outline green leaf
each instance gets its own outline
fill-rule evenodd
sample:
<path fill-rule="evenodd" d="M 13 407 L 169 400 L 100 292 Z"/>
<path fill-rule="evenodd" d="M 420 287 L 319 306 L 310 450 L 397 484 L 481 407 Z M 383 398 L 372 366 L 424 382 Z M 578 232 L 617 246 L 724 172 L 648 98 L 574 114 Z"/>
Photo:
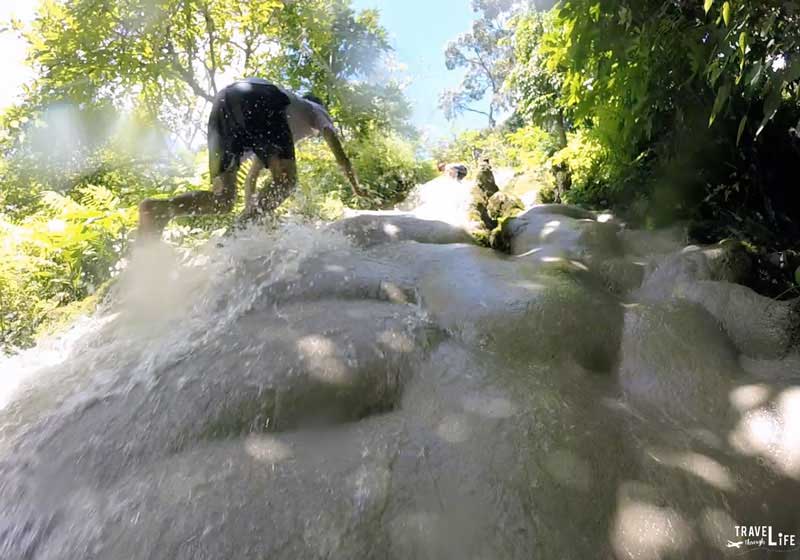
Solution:
<path fill-rule="evenodd" d="M 752 88 L 756 85 L 762 74 L 764 66 L 762 61 L 757 61 L 748 73 L 745 79 L 745 87 Z"/>
<path fill-rule="evenodd" d="M 726 26 L 730 26 L 731 12 L 731 5 L 729 1 L 727 1 L 723 4 L 722 13 L 724 22 Z"/>
<path fill-rule="evenodd" d="M 783 82 L 776 87 L 773 86 L 770 93 L 767 97 L 764 103 L 764 117 L 756 133 L 756 138 L 761 134 L 768 123 L 775 115 L 780 107 L 782 99 Z"/>
<path fill-rule="evenodd" d="M 704 5 L 704 10 L 707 15 L 714 3 L 714 0 L 705 0 Z"/>
<path fill-rule="evenodd" d="M 739 145 L 748 120 L 747 116 L 745 115 L 741 120 L 738 128 L 736 144 L 737 146 Z"/>
<path fill-rule="evenodd" d="M 739 36 L 739 54 L 740 56 L 739 73 L 736 80 L 736 83 L 738 86 L 743 78 L 745 66 L 747 61 L 747 57 L 748 35 L 746 31 L 742 31 Z"/>
<path fill-rule="evenodd" d="M 714 60 L 708 68 L 709 80 L 711 86 L 714 87 L 722 74 L 724 67 L 720 64 L 719 60 Z"/>
<path fill-rule="evenodd" d="M 790 83 L 800 79 L 800 56 L 795 56 L 793 60 L 786 70 L 784 79 Z"/>
<path fill-rule="evenodd" d="M 725 82 L 720 88 L 717 94 L 709 121 L 709 126 L 713 125 L 718 115 L 724 106 L 730 96 L 731 88 L 730 82 Z"/>

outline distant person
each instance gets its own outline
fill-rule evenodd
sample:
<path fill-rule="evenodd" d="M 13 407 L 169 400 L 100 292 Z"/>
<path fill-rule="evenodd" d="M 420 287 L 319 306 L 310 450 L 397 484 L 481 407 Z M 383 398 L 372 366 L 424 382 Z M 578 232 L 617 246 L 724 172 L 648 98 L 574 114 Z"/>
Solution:
<path fill-rule="evenodd" d="M 227 213 L 233 208 L 236 196 L 237 174 L 243 156 L 251 152 L 256 156 L 245 182 L 245 208 L 242 218 L 247 219 L 275 211 L 296 188 L 297 176 L 295 157 L 295 143 L 309 136 L 321 134 L 331 150 L 342 171 L 349 181 L 355 195 L 363 196 L 351 163 L 343 148 L 331 118 L 321 101 L 312 95 L 299 96 L 262 79 L 248 78 L 234 83 L 222 89 L 214 99 L 208 123 L 209 170 L 212 187 L 210 191 L 192 191 L 167 199 L 146 199 L 139 206 L 139 237 L 158 235 L 172 218 L 179 216 Z M 256 197 L 253 193 L 259 174 L 265 167 L 269 168 L 272 180 Z"/>
<path fill-rule="evenodd" d="M 464 164 L 458 163 L 455 164 L 451 163 L 452 164 L 439 163 L 438 167 L 439 171 L 444 173 L 444 174 L 456 179 L 459 181 L 463 180 L 468 174 L 468 168 Z"/>

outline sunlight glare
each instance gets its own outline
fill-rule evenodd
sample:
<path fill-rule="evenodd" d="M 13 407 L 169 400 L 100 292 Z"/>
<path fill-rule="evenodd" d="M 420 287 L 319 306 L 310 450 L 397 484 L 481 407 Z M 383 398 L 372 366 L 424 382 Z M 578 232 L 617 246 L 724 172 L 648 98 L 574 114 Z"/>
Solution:
<path fill-rule="evenodd" d="M 540 241 L 546 241 L 549 236 L 557 230 L 560 225 L 560 221 L 554 220 L 546 223 L 540 234 Z"/>
<path fill-rule="evenodd" d="M 639 493 L 640 484 L 632 482 L 623 484 L 620 490 L 620 498 L 615 522 L 611 529 L 611 543 L 619 559 L 656 560 L 667 557 L 683 557 L 683 553 L 687 551 L 693 539 L 692 529 L 679 513 L 672 508 L 660 507 L 636 498 Z"/>
<path fill-rule="evenodd" d="M 261 462 L 271 465 L 287 460 L 293 456 L 293 452 L 290 446 L 273 436 L 261 435 L 249 435 L 245 440 L 245 449 L 248 455 Z"/>

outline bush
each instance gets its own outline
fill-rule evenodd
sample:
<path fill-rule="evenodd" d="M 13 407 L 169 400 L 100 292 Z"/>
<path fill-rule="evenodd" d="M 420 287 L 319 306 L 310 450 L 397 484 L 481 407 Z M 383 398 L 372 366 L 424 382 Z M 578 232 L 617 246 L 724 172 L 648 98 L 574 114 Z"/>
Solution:
<path fill-rule="evenodd" d="M 409 191 L 415 186 L 433 179 L 437 173 L 431 161 L 419 161 L 415 144 L 401 137 L 373 132 L 365 137 L 349 142 L 346 149 L 350 156 L 362 187 L 370 196 L 365 199 L 354 197 L 347 181 L 340 171 L 327 146 L 318 141 L 308 141 L 298 151 L 299 190 L 289 207 L 306 216 L 330 219 L 338 217 L 343 209 L 343 204 L 364 209 L 376 209 L 390 207 L 404 200 Z"/>
<path fill-rule="evenodd" d="M 489 158 L 494 166 L 505 166 L 510 165 L 510 159 L 508 153 L 508 146 L 506 140 L 501 132 L 497 130 L 468 130 L 458 135 L 451 141 L 434 149 L 434 154 L 437 160 L 445 162 L 470 162 L 475 163 L 482 158 Z"/>
<path fill-rule="evenodd" d="M 346 184 L 330 151 L 322 141 L 308 140 L 297 149 L 298 179 L 298 189 L 285 207 L 305 217 L 326 219 L 325 213 L 323 209 L 324 201 L 334 198 L 339 198 L 346 188 Z"/>
<path fill-rule="evenodd" d="M 508 159 L 513 167 L 527 170 L 538 167 L 544 164 L 554 148 L 552 135 L 541 127 L 529 125 L 508 133 L 504 135 L 508 145 L 507 151 Z"/>
<path fill-rule="evenodd" d="M 356 202 L 357 206 L 372 208 L 383 208 L 392 206 L 403 201 L 411 189 L 417 185 L 432 180 L 437 173 L 432 161 L 420 160 L 417 148 L 413 143 L 398 136 L 373 133 L 358 141 L 353 148 L 353 163 L 362 185 L 373 196 L 369 202 L 354 200 L 349 189 L 345 191 L 344 202 Z"/>
<path fill-rule="evenodd" d="M 588 132 L 580 129 L 577 133 L 568 135 L 568 143 L 566 147 L 554 154 L 550 161 L 551 167 L 564 166 L 569 170 L 572 182 L 570 190 L 562 195 L 562 202 L 574 204 L 599 204 L 604 205 L 608 203 L 609 185 L 613 184 L 611 180 L 612 168 L 606 148 Z"/>
<path fill-rule="evenodd" d="M 42 211 L 16 225 L 0 214 L 0 329 L 0 348 L 8 351 L 15 347 L 31 344 L 37 331 L 47 320 L 51 312 L 59 307 L 85 298 L 116 273 L 119 260 L 127 246 L 128 235 L 136 224 L 136 209 L 119 207 L 119 200 L 106 188 L 94 186 L 77 193 L 78 201 L 53 192 L 45 192 L 42 199 Z"/>
<path fill-rule="evenodd" d="M 551 182 L 550 184 L 547 184 L 538 190 L 536 198 L 536 203 L 541 204 L 551 204 L 556 202 L 556 194 L 554 186 Z"/>
<path fill-rule="evenodd" d="M 452 141 L 435 149 L 434 154 L 439 161 L 450 162 L 472 162 L 476 164 L 483 158 L 488 158 L 494 167 L 511 167 L 525 171 L 542 165 L 555 148 L 551 134 L 539 126 L 529 125 L 523 127 L 498 130 L 466 131 L 460 134 Z"/>
<path fill-rule="evenodd" d="M 572 140 L 554 161 L 572 170 L 573 187 L 567 198 L 570 202 L 609 203 L 629 208 L 652 224 L 664 224 L 677 218 L 716 222 L 713 237 L 746 237 L 761 245 L 793 243 L 800 231 L 800 197 L 796 188 L 800 76 L 800 23 L 796 2 L 773 1 L 755 2 L 665 2 L 658 0 L 561 0 L 546 17 L 530 13 L 516 21 L 516 68 L 506 86 L 518 98 L 521 118 L 541 123 L 543 116 L 557 116 L 564 130 L 589 134 Z"/>

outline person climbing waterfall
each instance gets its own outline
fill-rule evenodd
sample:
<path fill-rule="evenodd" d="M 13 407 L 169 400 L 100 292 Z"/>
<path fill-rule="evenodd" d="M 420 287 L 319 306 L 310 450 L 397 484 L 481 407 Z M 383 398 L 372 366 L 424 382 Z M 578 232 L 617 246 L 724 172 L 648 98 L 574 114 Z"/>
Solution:
<path fill-rule="evenodd" d="M 139 204 L 139 237 L 145 238 L 159 234 L 171 219 L 178 216 L 227 213 L 234 207 L 237 185 L 237 175 L 243 156 L 250 152 L 254 154 L 253 162 L 244 184 L 246 207 L 240 219 L 246 220 L 275 211 L 296 188 L 297 176 L 295 157 L 295 144 L 305 138 L 319 134 L 324 138 L 356 196 L 364 196 L 351 163 L 344 150 L 332 120 L 323 103 L 312 95 L 299 96 L 261 78 L 249 78 L 235 82 L 220 90 L 213 102 L 208 123 L 209 170 L 212 187 L 210 191 L 192 191 L 167 199 L 146 199 Z M 265 167 L 269 169 L 272 181 L 255 196 L 253 192 L 259 175 Z"/>
<path fill-rule="evenodd" d="M 463 163 L 448 163 L 440 162 L 437 167 L 440 172 L 461 182 L 468 174 L 468 168 Z"/>

